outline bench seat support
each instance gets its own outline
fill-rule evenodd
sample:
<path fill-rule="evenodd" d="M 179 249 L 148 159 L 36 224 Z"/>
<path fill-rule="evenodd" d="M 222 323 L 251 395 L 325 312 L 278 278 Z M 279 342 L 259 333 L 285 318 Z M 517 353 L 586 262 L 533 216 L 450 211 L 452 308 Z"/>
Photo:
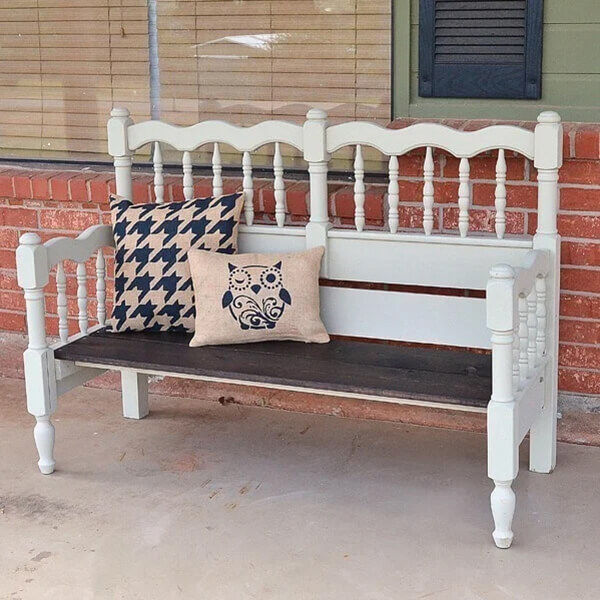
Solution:
<path fill-rule="evenodd" d="M 148 392 L 148 375 L 128 369 L 123 369 L 121 372 L 121 383 L 123 410 L 123 417 L 133 419 L 141 419 L 145 417 L 149 414 Z"/>

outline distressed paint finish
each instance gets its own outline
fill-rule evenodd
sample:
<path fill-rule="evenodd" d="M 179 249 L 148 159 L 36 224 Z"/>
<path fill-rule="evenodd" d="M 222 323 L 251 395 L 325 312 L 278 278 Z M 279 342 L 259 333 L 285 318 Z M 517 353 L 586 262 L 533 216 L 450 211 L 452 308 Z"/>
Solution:
<path fill-rule="evenodd" d="M 213 121 L 178 129 L 160 122 L 133 124 L 126 109 L 114 109 L 109 124 L 109 150 L 114 159 L 118 193 L 130 192 L 133 149 L 149 142 L 167 142 L 184 153 L 184 187 L 190 188 L 190 152 L 204 144 L 213 143 L 213 186 L 216 194 L 224 189 L 219 144 L 239 138 L 238 151 L 242 151 L 246 190 L 252 186 L 250 152 L 267 143 L 276 143 L 275 177 L 281 179 L 282 166 L 276 152 L 281 142 L 301 149 L 309 170 L 309 222 L 305 229 L 288 225 L 280 218 L 288 208 L 279 196 L 278 226 L 248 224 L 241 227 L 240 246 L 243 251 L 291 251 L 321 245 L 327 248 L 321 274 L 333 279 L 476 289 L 487 289 L 486 299 L 437 296 L 432 300 L 412 293 L 323 287 L 322 314 L 335 333 L 492 349 L 492 395 L 488 407 L 488 473 L 495 485 L 490 501 L 495 522 L 494 541 L 499 548 L 508 548 L 512 541 L 512 520 L 516 504 L 512 483 L 518 474 L 518 448 L 526 433 L 531 430 L 530 469 L 549 473 L 555 465 L 556 423 L 556 389 L 558 325 L 557 311 L 560 240 L 557 233 L 558 171 L 562 164 L 562 130 L 557 113 L 541 113 L 535 132 L 511 126 L 494 126 L 474 132 L 459 131 L 436 124 L 421 124 L 393 132 L 365 122 L 328 126 L 326 113 L 316 109 L 309 111 L 304 127 L 271 121 L 243 129 Z M 94 225 L 75 239 L 57 237 L 43 244 L 36 234 L 24 234 L 17 255 L 19 284 L 25 291 L 30 344 L 25 355 L 28 409 L 38 419 L 34 433 L 43 474 L 53 472 L 54 430 L 49 418 L 56 409 L 57 385 L 61 393 L 101 373 L 102 365 L 79 367 L 54 359 L 54 350 L 46 342 L 44 292 L 52 267 L 67 259 L 77 262 L 78 303 L 81 337 L 94 330 L 87 325 L 87 290 L 85 262 L 103 247 L 114 245 L 109 225 Z M 538 225 L 535 237 L 469 236 L 470 203 L 469 158 L 497 148 L 519 152 L 532 159 L 538 172 Z M 430 232 L 432 195 L 432 148 L 441 148 L 459 157 L 459 235 Z M 419 147 L 427 148 L 424 169 L 424 233 L 397 233 L 397 157 Z M 347 146 L 355 147 L 355 228 L 331 227 L 327 175 L 331 152 Z M 389 157 L 389 232 L 366 230 L 363 147 L 375 147 Z M 147 414 L 147 372 L 122 371 L 124 415 L 140 419 Z M 400 303 L 410 318 L 401 320 L 392 317 Z M 97 277 L 104 278 L 104 264 L 97 254 Z M 496 191 L 496 208 L 502 209 L 503 190 Z M 502 186 L 503 172 L 502 159 L 496 169 Z M 97 286 L 98 300 L 104 299 L 102 281 Z"/>

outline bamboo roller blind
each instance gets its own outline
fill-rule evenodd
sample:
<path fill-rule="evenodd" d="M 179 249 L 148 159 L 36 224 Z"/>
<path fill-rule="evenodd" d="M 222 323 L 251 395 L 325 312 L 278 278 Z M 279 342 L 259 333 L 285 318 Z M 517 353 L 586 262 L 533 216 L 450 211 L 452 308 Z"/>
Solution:
<path fill-rule="evenodd" d="M 325 108 L 333 119 L 370 118 L 389 120 L 391 95 L 390 53 L 391 49 L 391 0 L 161 0 L 158 18 L 162 116 L 168 120 L 180 123 L 190 123 L 202 118 L 222 118 L 224 114 L 239 124 L 252 124 L 269 117 L 302 119 L 310 106 Z"/>
<path fill-rule="evenodd" d="M 148 21 L 146 0 L 9 0 L 0 5 L 0 152 L 6 156 L 99 158 L 106 161 L 106 120 L 113 105 L 127 105 L 136 119 L 149 119 Z"/>
<path fill-rule="evenodd" d="M 157 0 L 160 118 L 185 126 L 209 118 L 225 119 L 240 125 L 249 125 L 268 118 L 302 121 L 309 106 L 327 109 L 333 122 L 357 118 L 390 119 L 391 105 L 391 0 Z M 106 120 L 112 106 L 129 106 L 135 121 L 150 118 L 150 74 L 147 0 L 11 0 L 0 5 L 0 154 L 14 156 L 106 159 Z"/>
<path fill-rule="evenodd" d="M 265 119 L 272 118 L 302 122 L 309 108 L 318 107 L 327 110 L 331 122 L 360 118 L 378 119 L 385 124 L 391 117 L 391 0 L 161 0 L 158 5 L 158 27 L 161 105 L 161 118 L 184 126 L 203 119 L 226 119 L 239 125 L 251 125 Z M 273 148 L 263 148 L 252 154 L 255 164 L 269 164 Z M 294 149 L 282 147 L 287 164 L 301 165 Z M 348 166 L 352 149 L 343 149 L 335 157 L 345 160 L 339 166 Z M 225 149 L 223 158 L 227 163 L 239 164 L 239 157 Z M 195 159 L 205 163 L 208 157 L 202 153 Z"/>

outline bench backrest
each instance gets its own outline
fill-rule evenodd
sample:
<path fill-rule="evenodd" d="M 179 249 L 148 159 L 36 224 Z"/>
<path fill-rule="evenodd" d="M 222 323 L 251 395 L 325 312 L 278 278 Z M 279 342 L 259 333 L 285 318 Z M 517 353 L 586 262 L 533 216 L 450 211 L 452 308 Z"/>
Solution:
<path fill-rule="evenodd" d="M 517 265 L 531 248 L 540 247 L 554 252 L 553 269 L 547 280 L 557 300 L 558 239 L 556 225 L 558 194 L 558 170 L 562 163 L 562 130 L 559 116 L 553 112 L 540 113 L 535 131 L 507 125 L 491 126 L 472 132 L 459 131 L 439 124 L 423 123 L 393 131 L 368 122 L 352 122 L 328 126 L 326 113 L 317 109 L 310 110 L 303 125 L 271 120 L 249 127 L 238 127 L 222 121 L 205 121 L 189 127 L 178 127 L 155 120 L 134 124 L 126 109 L 113 109 L 108 125 L 108 146 L 115 165 L 117 194 L 132 197 L 131 165 L 135 150 L 153 143 L 154 191 L 157 203 L 165 200 L 162 148 L 166 145 L 182 153 L 183 189 L 185 199 L 194 197 L 192 152 L 204 145 L 212 144 L 213 194 L 223 193 L 222 144 L 241 152 L 242 186 L 245 193 L 245 223 L 240 230 L 240 252 L 294 251 L 323 244 L 327 248 L 322 270 L 322 313 L 329 331 L 339 335 L 480 348 L 490 348 L 490 335 L 486 328 L 483 293 L 464 294 L 462 290 L 484 290 L 491 266 L 500 263 Z M 538 219 L 536 236 L 506 236 L 506 154 L 515 152 L 533 161 L 538 173 Z M 471 205 L 470 158 L 496 148 L 495 207 L 495 235 L 469 235 L 469 210 Z M 353 227 L 333 227 L 330 222 L 327 174 L 331 153 L 349 146 L 354 147 L 354 193 L 355 215 Z M 434 233 L 434 149 L 440 149 L 459 158 L 458 213 L 458 233 Z M 425 148 L 423 174 L 422 203 L 423 233 L 399 230 L 399 156 L 418 148 Z M 387 231 L 365 230 L 365 173 L 363 149 L 370 145 L 388 158 Z M 310 220 L 306 226 L 287 224 L 282 144 L 292 146 L 302 153 L 309 174 Z M 272 143 L 276 224 L 254 224 L 252 151 Z M 418 293 L 420 287 L 447 289 L 444 294 Z M 354 287 L 337 282 L 355 282 Z"/>

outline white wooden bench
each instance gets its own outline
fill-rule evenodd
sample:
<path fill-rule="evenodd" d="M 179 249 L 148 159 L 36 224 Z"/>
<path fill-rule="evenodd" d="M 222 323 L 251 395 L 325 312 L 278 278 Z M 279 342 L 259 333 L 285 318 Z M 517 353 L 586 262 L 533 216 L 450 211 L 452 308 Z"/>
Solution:
<path fill-rule="evenodd" d="M 18 252 L 18 280 L 25 293 L 30 344 L 24 355 L 28 411 L 37 418 L 34 431 L 41 473 L 53 473 L 54 425 L 50 422 L 60 395 L 109 369 L 121 370 L 124 415 L 133 419 L 148 415 L 148 375 L 158 374 L 323 393 L 364 399 L 484 412 L 488 415 L 488 473 L 495 485 L 491 497 L 495 544 L 503 549 L 511 546 L 515 495 L 511 486 L 518 473 L 519 444 L 530 432 L 530 470 L 548 474 L 555 466 L 556 432 L 559 269 L 560 240 L 557 233 L 558 171 L 562 162 L 562 127 L 555 112 L 540 113 L 535 132 L 512 126 L 493 126 L 468 133 L 435 124 L 419 124 L 393 131 L 364 121 L 328 126 L 325 112 L 311 109 L 303 126 L 270 120 L 245 129 L 214 120 L 183 128 L 156 121 L 133 124 L 126 109 L 113 109 L 108 125 L 108 147 L 114 159 L 117 193 L 132 197 L 132 157 L 137 149 L 154 142 L 154 189 L 157 202 L 162 202 L 165 192 L 161 147 L 167 145 L 182 153 L 184 198 L 193 197 L 192 150 L 213 143 L 213 194 L 223 193 L 221 145 L 226 144 L 241 152 L 246 223 L 240 230 L 241 252 L 292 251 L 323 244 L 327 248 L 322 270 L 322 314 L 329 331 L 337 336 L 393 340 L 438 346 L 416 348 L 337 339 L 325 346 L 281 342 L 240 346 L 187 349 L 188 336 L 180 334 L 105 334 L 105 264 L 101 248 L 114 245 L 110 225 L 93 226 L 75 239 L 59 237 L 42 244 L 37 233 L 24 233 Z M 506 152 L 532 158 L 538 174 L 538 218 L 535 236 L 505 236 Z M 469 235 L 470 184 L 469 158 L 499 148 L 496 166 L 495 235 Z M 424 146 L 423 233 L 398 231 L 398 156 Z M 355 227 L 332 227 L 328 210 L 328 166 L 332 152 L 348 146 L 355 147 L 354 177 Z M 460 158 L 458 194 L 459 233 L 434 233 L 434 148 Z M 363 149 L 371 145 L 389 158 L 387 231 L 365 231 L 365 194 Z M 292 146 L 303 154 L 310 177 L 310 221 L 305 227 L 287 225 L 281 144 Z M 274 142 L 276 224 L 253 224 L 253 185 L 251 152 Z M 438 295 L 330 285 L 336 280 L 486 291 L 484 295 Z M 68 337 L 66 282 L 63 261 L 76 261 L 79 335 Z M 56 279 L 60 342 L 48 345 L 44 293 L 52 272 Z M 86 260 L 96 257 L 97 326 L 88 325 Z M 472 349 L 491 349 L 491 357 Z M 464 349 L 439 349 L 440 344 Z"/>

